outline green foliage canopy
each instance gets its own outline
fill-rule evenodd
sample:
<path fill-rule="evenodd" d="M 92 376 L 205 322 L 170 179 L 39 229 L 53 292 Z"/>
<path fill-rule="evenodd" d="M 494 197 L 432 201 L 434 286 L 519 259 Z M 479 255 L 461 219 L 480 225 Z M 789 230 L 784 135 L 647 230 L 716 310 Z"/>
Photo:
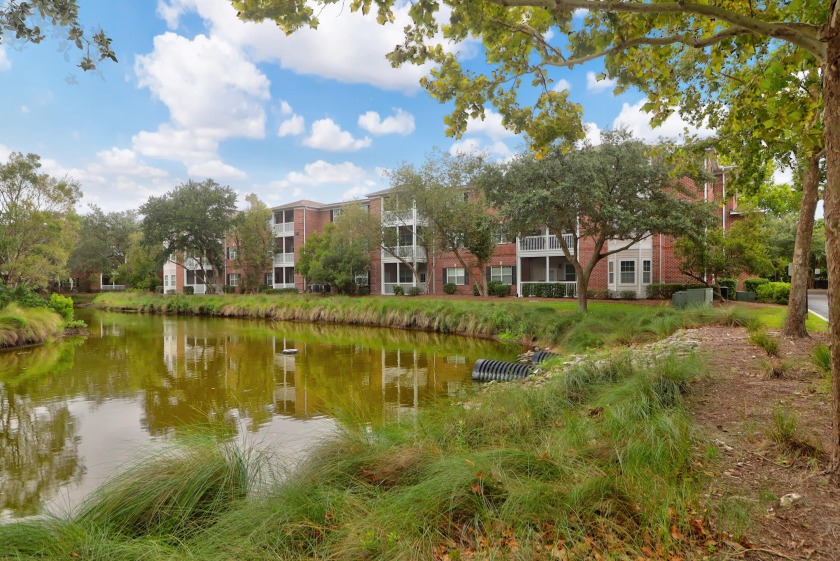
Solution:
<path fill-rule="evenodd" d="M 68 178 L 58 179 L 39 172 L 41 165 L 39 156 L 32 154 L 11 153 L 7 163 L 0 165 L 0 268 L 4 282 L 13 287 L 25 282 L 40 288 L 67 276 L 67 262 L 74 243 L 78 226 L 78 219 L 73 208 L 82 195 L 77 182 Z"/>
<path fill-rule="evenodd" d="M 242 272 L 241 287 L 242 292 L 256 292 L 263 283 L 264 274 L 272 270 L 273 257 L 275 245 L 275 239 L 269 224 L 272 214 L 270 209 L 254 194 L 250 194 L 245 197 L 247 208 L 238 215 L 233 232 L 233 241 L 236 248 L 235 266 Z"/>

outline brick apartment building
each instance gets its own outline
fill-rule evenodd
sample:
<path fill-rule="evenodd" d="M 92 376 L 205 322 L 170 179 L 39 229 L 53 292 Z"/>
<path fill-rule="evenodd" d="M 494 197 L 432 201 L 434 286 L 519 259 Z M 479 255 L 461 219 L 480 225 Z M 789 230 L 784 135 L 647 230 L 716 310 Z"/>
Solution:
<path fill-rule="evenodd" d="M 415 209 L 396 211 L 388 210 L 388 199 L 394 190 L 388 189 L 369 194 L 363 201 L 355 201 L 381 220 L 382 228 L 396 228 L 399 245 L 391 252 L 383 250 L 372 251 L 370 273 L 357 277 L 357 284 L 370 286 L 371 294 L 393 295 L 395 286 L 401 286 L 406 293 L 411 286 L 419 286 L 429 294 L 443 294 L 443 284 L 454 283 L 461 294 L 471 294 L 473 282 L 478 274 L 511 285 L 511 293 L 521 296 L 527 284 L 546 283 L 562 285 L 564 294 L 570 297 L 576 296 L 576 275 L 573 267 L 564 256 L 556 233 L 535 224 L 534 234 L 510 240 L 501 238 L 486 270 L 464 269 L 452 253 L 429 257 L 418 242 L 417 229 L 426 225 Z M 680 272 L 674 253 L 674 238 L 653 232 L 641 241 L 600 261 L 592 273 L 589 288 L 594 290 L 633 291 L 641 298 L 646 295 L 646 286 L 653 283 L 692 282 Z M 295 267 L 307 238 L 337 218 L 346 202 L 325 204 L 308 200 L 302 200 L 272 208 L 271 227 L 276 238 L 273 271 L 266 271 L 265 284 L 277 288 L 295 288 L 302 292 L 321 288 L 307 285 Z M 687 179 L 683 181 L 695 200 L 716 203 L 722 225 L 726 230 L 738 216 L 736 193 L 726 191 L 727 174 L 731 168 L 718 166 L 712 158 L 709 166 L 715 180 L 699 186 Z M 205 292 L 203 276 L 210 266 L 188 257 L 183 263 L 168 260 L 163 267 L 164 292 L 181 292 L 185 286 L 192 286 L 197 295 Z M 224 284 L 239 285 L 239 276 L 234 263 L 237 248 L 227 245 Z M 585 261 L 594 249 L 594 240 L 583 238 L 573 250 Z M 410 262 L 418 272 L 418 281 L 404 262 Z M 625 242 L 611 241 L 608 246 L 624 246 Z"/>

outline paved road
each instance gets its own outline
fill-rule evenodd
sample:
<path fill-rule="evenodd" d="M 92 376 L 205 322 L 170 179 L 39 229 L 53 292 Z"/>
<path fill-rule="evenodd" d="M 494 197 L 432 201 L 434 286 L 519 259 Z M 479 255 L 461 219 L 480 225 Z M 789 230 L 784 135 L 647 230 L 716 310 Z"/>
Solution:
<path fill-rule="evenodd" d="M 827 290 L 808 290 L 808 306 L 809 310 L 825 318 L 828 318 L 828 313 Z"/>

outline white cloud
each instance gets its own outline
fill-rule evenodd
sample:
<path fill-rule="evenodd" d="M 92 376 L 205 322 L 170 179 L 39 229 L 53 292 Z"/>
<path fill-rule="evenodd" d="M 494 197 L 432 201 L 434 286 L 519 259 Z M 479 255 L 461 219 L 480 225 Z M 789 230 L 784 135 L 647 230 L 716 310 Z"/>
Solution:
<path fill-rule="evenodd" d="M 282 187 L 293 185 L 309 185 L 342 184 L 366 181 L 368 174 L 364 169 L 350 162 L 344 162 L 340 164 L 331 164 L 321 159 L 304 166 L 303 172 L 294 171 L 289 173 L 286 178 L 277 184 Z"/>
<path fill-rule="evenodd" d="M 561 92 L 565 90 L 571 90 L 572 87 L 570 82 L 564 79 L 560 79 L 555 82 L 555 86 L 551 89 L 556 92 Z"/>
<path fill-rule="evenodd" d="M 191 40 L 172 33 L 155 36 L 153 53 L 135 58 L 135 69 L 140 87 L 148 87 L 154 96 L 168 107 L 173 124 L 181 128 L 213 131 L 214 136 L 222 138 L 232 136 L 259 138 L 264 136 L 265 120 L 264 101 L 270 99 L 268 79 L 241 52 L 222 40 L 200 34 Z"/>
<path fill-rule="evenodd" d="M 10 70 L 12 66 L 10 61 L 3 47 L 0 45 L 0 72 Z"/>
<path fill-rule="evenodd" d="M 572 16 L 575 19 L 581 19 L 585 18 L 588 14 L 589 10 L 585 8 L 578 8 L 573 11 Z"/>
<path fill-rule="evenodd" d="M 484 134 L 494 140 L 498 140 L 515 136 L 515 133 L 505 128 L 503 124 L 501 115 L 489 109 L 485 109 L 484 119 L 478 118 L 468 119 L 466 134 Z"/>
<path fill-rule="evenodd" d="M 346 191 L 342 194 L 341 201 L 349 201 L 364 198 L 371 190 L 370 186 L 365 185 L 363 186 L 357 186 L 350 189 Z"/>
<path fill-rule="evenodd" d="M 134 150 L 145 156 L 180 161 L 188 165 L 202 161 L 216 159 L 218 148 L 218 139 L 212 134 L 207 131 L 196 131 L 172 128 L 174 127 L 164 124 L 155 132 L 142 131 L 132 138 L 132 146 Z"/>
<path fill-rule="evenodd" d="M 583 126 L 585 134 L 585 142 L 592 146 L 596 146 L 600 144 L 600 135 L 602 131 L 595 123 L 589 122 L 584 122 Z"/>
<path fill-rule="evenodd" d="M 30 112 L 30 110 L 28 106 L 26 105 L 21 105 L 20 109 L 21 113 L 25 114 L 29 114 Z"/>
<path fill-rule="evenodd" d="M 2 144 L 0 144 L 0 162 L 7 162 L 9 157 L 11 153 L 11 150 L 6 146 Z"/>
<path fill-rule="evenodd" d="M 774 184 L 787 185 L 793 185 L 793 170 L 788 167 L 783 167 L 781 168 L 776 168 L 772 176 L 772 180 Z"/>
<path fill-rule="evenodd" d="M 587 85 L 587 90 L 594 93 L 599 93 L 612 88 L 616 86 L 617 81 L 613 79 L 607 79 L 599 80 L 594 72 L 590 71 L 586 73 Z"/>
<path fill-rule="evenodd" d="M 675 111 L 658 127 L 654 129 L 650 124 L 651 115 L 643 111 L 642 107 L 648 101 L 644 98 L 634 105 L 624 103 L 620 112 L 612 124 L 613 128 L 627 128 L 635 137 L 652 143 L 660 138 L 676 139 L 683 136 L 685 132 L 702 137 L 707 137 L 715 134 L 713 130 L 703 127 L 698 128 L 690 125 Z"/>
<path fill-rule="evenodd" d="M 177 29 L 181 16 L 195 11 L 207 24 L 213 35 L 249 53 L 255 62 L 276 62 L 285 68 L 301 74 L 315 75 L 350 83 L 364 83 L 391 90 L 416 91 L 419 87 L 418 80 L 429 72 L 431 65 L 419 67 L 408 64 L 395 70 L 384 56 L 404 40 L 403 29 L 409 22 L 409 2 L 394 7 L 395 22 L 387 25 L 377 24 L 375 9 L 366 15 L 350 11 L 344 4 L 338 3 L 319 8 L 319 25 L 317 30 L 302 29 L 287 37 L 271 22 L 256 23 L 244 22 L 239 19 L 229 0 L 158 0 L 158 13 L 172 29 Z M 451 49 L 455 47 L 447 44 L 444 48 Z"/>
<path fill-rule="evenodd" d="M 341 129 L 332 119 L 327 118 L 313 122 L 311 129 L 311 135 L 304 140 L 303 144 L 309 147 L 324 150 L 342 152 L 348 152 L 357 151 L 371 145 L 372 141 L 368 136 L 362 139 L 356 139 L 348 132 Z"/>
<path fill-rule="evenodd" d="M 413 132 L 415 128 L 415 123 L 413 115 L 403 110 L 398 108 L 393 116 L 389 116 L 382 120 L 378 112 L 373 111 L 369 111 L 359 117 L 358 122 L 359 126 L 373 134 L 377 135 L 394 134 L 407 135 Z"/>
<path fill-rule="evenodd" d="M 504 142 L 496 141 L 488 145 L 484 145 L 479 139 L 473 138 L 467 138 L 453 143 L 450 147 L 449 152 L 452 155 L 467 154 L 475 154 L 479 155 L 492 156 L 499 160 L 507 160 L 513 157 L 514 153 Z"/>
<path fill-rule="evenodd" d="M 291 106 L 287 101 L 283 100 L 281 100 L 281 114 L 286 115 L 290 115 L 294 114 L 293 110 Z"/>
<path fill-rule="evenodd" d="M 305 128 L 305 122 L 303 117 L 299 115 L 293 115 L 292 117 L 281 122 L 277 133 L 279 137 L 303 135 Z"/>
<path fill-rule="evenodd" d="M 169 176 L 166 171 L 149 165 L 139 159 L 134 151 L 127 149 L 115 148 L 108 150 L 101 151 L 97 153 L 97 162 L 88 167 L 90 171 L 97 174 L 113 174 L 134 176 L 163 178 Z"/>
<path fill-rule="evenodd" d="M 234 179 L 241 180 L 247 177 L 246 173 L 219 160 L 208 160 L 189 165 L 187 171 L 190 176 L 194 176 L 217 179 Z"/>

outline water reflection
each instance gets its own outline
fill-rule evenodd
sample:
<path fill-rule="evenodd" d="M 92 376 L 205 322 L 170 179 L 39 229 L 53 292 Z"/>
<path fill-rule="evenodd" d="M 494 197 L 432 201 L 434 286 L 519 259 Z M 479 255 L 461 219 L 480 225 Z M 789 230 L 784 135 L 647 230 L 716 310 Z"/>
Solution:
<path fill-rule="evenodd" d="M 403 331 L 322 325 L 98 313 L 90 310 L 85 315 L 93 333 L 90 338 L 0 354 L 0 517 L 31 515 L 50 503 L 70 507 L 132 456 L 201 425 L 224 426 L 230 436 L 245 433 L 279 446 L 287 457 L 299 456 L 317 435 L 335 426 L 331 416 L 348 411 L 356 420 L 370 422 L 410 415 L 434 396 L 455 394 L 469 384 L 470 365 L 479 357 L 508 359 L 518 350 L 486 341 Z"/>

